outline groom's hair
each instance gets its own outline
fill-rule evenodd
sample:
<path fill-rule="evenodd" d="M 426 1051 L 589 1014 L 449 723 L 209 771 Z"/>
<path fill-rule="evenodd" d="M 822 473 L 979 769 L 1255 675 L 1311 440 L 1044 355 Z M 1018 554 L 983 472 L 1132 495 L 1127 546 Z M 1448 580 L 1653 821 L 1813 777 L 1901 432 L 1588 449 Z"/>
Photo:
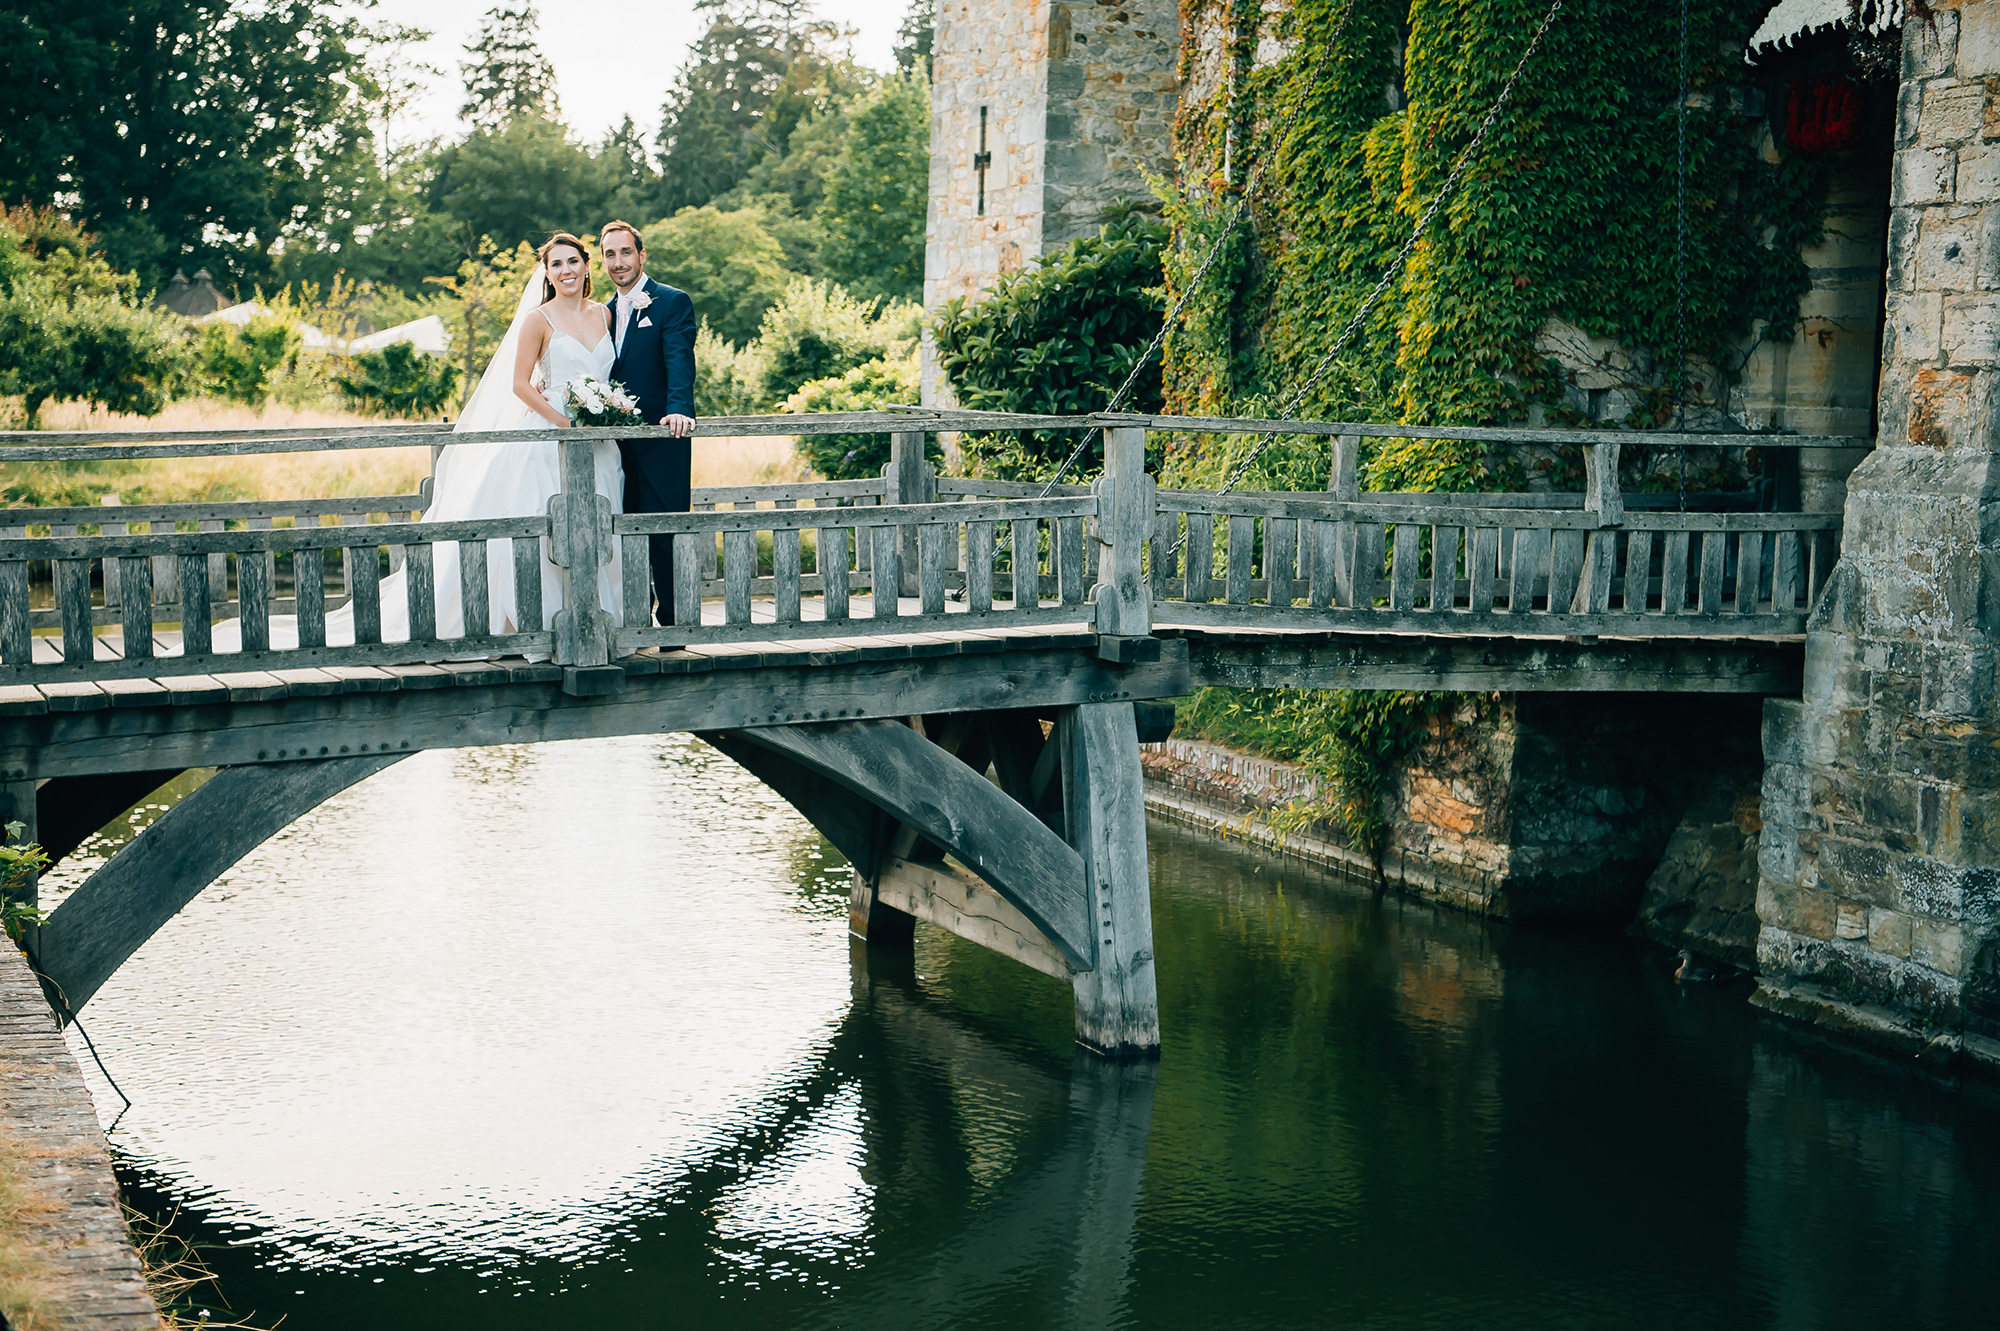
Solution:
<path fill-rule="evenodd" d="M 605 224 L 600 230 L 598 239 L 601 246 L 607 244 L 609 235 L 616 231 L 625 231 L 632 236 L 635 249 L 642 254 L 646 251 L 643 238 L 637 228 L 630 224 L 621 220 L 614 220 Z"/>

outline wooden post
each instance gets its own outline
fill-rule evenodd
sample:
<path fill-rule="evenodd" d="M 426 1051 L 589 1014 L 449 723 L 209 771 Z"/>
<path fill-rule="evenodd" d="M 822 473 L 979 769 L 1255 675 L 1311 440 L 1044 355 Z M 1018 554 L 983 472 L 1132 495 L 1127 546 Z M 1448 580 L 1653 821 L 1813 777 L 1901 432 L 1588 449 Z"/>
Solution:
<path fill-rule="evenodd" d="M 1100 636 L 1141 637 L 1151 636 L 1151 593 L 1143 569 L 1142 552 L 1153 530 L 1155 481 L 1145 471 L 1145 429 L 1122 427 L 1105 429 L 1106 472 L 1095 484 L 1099 506 L 1094 535 L 1103 548 L 1099 561 L 1099 579 L 1089 595 L 1096 605 L 1096 629 Z"/>
<path fill-rule="evenodd" d="M 1159 1017 L 1153 946 L 1143 790 L 1134 707 L 1130 702 L 1084 704 L 1059 713 L 1053 738 L 1059 748 L 1069 840 L 1083 861 L 1085 893 L 1096 952 L 1094 968 L 1073 976 L 1077 1041 L 1102 1053 L 1123 1056 L 1155 1053 L 1159 1045 Z"/>
<path fill-rule="evenodd" d="M 937 503 L 936 473 L 925 461 L 926 434 L 921 432 L 891 433 L 891 461 L 884 471 L 886 505 Z M 894 590 L 903 597 L 920 595 L 918 578 L 921 565 L 917 529 L 914 525 L 899 528 L 898 542 L 901 567 L 900 587 Z M 883 593 L 878 586 L 874 591 L 878 599 Z"/>
<path fill-rule="evenodd" d="M 850 902 L 850 935 L 875 946 L 909 947 L 913 945 L 915 917 L 901 910 L 877 900 L 875 886 L 857 871 L 852 874 Z"/>
<path fill-rule="evenodd" d="M 609 501 L 596 492 L 592 443 L 565 440 L 560 443 L 564 492 L 550 498 L 551 558 L 562 570 L 563 605 L 554 615 L 553 663 L 568 667 L 586 668 L 608 666 L 615 630 L 612 619 L 600 603 L 597 570 L 611 558 L 611 515 Z"/>
<path fill-rule="evenodd" d="M 1332 583 L 1323 602 L 1315 595 L 1315 605 L 1337 605 L 1348 608 L 1356 606 L 1359 593 L 1352 580 L 1357 527 L 1350 520 L 1331 523 L 1332 559 L 1331 563 Z M 1358 500 L 1358 461 L 1361 443 L 1360 436 L 1342 435 L 1334 438 L 1327 489 L 1337 501 L 1350 502 Z"/>
<path fill-rule="evenodd" d="M 1623 507 L 1619 476 L 1621 444 L 1614 442 L 1584 445 L 1584 457 L 1586 473 L 1584 510 L 1597 515 L 1601 526 L 1612 527 L 1622 525 Z"/>

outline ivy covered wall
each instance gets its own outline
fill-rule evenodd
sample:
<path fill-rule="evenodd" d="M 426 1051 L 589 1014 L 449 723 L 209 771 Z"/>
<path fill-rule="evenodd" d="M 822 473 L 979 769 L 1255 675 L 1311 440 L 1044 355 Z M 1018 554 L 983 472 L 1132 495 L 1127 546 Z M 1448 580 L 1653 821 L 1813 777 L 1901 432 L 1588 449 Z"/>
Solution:
<path fill-rule="evenodd" d="M 1567 0 L 1475 162 L 1351 348 L 1302 403 L 1302 414 L 1416 423 L 1573 424 L 1610 417 L 1644 428 L 1672 419 L 1677 359 L 1676 239 L 1678 7 L 1609 0 Z M 1537 0 L 1184 0 L 1183 99 L 1175 130 L 1183 189 L 1167 195 L 1176 238 L 1166 266 L 1171 291 L 1184 289 L 1247 183 L 1249 220 L 1205 278 L 1168 342 L 1164 387 L 1170 411 L 1240 415 L 1271 408 L 1304 381 L 1398 251 L 1513 69 L 1548 6 Z M 1821 239 L 1831 157 L 1785 149 L 1768 73 L 1744 61 L 1744 42 L 1768 6 L 1763 0 L 1690 0 L 1687 293 L 1690 423 L 1718 427 L 1756 341 L 1792 337 L 1811 278 L 1802 251 Z M 1464 444 L 1388 444 L 1369 459 L 1368 483 L 1379 489 L 1479 489 L 1520 482 L 1503 461 Z M 1321 445 L 1273 448 L 1246 488 L 1317 487 L 1325 482 Z M 1213 474 L 1229 441 L 1190 441 L 1177 461 L 1189 480 Z M 1616 394 L 1578 389 L 1578 370 L 1621 386 Z M 1314 84 L 1318 52 L 1335 43 Z"/>

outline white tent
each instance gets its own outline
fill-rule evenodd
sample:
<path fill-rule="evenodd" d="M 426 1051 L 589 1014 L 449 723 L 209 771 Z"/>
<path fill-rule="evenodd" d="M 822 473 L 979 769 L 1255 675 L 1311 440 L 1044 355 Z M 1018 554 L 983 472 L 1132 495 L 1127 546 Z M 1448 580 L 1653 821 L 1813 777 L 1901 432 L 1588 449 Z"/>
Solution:
<path fill-rule="evenodd" d="M 408 342 L 420 353 L 432 355 L 445 355 L 449 350 L 450 340 L 445 324 L 439 316 L 431 315 L 417 320 L 383 330 L 352 340 L 348 345 L 349 352 L 374 351 L 395 343 Z"/>
<path fill-rule="evenodd" d="M 255 317 L 275 315 L 275 311 L 254 302 L 244 302 L 211 312 L 197 319 L 198 323 L 225 322 L 240 327 L 246 326 Z M 301 337 L 305 349 L 312 351 L 327 351 L 335 348 L 336 343 L 321 331 L 300 321 L 294 325 Z"/>

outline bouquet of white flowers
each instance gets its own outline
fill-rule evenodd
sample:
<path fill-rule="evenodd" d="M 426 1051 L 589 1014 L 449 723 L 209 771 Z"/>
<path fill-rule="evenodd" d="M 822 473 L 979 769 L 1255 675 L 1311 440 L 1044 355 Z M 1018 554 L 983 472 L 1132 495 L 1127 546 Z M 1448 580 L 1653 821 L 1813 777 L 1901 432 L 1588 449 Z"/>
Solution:
<path fill-rule="evenodd" d="M 599 427 L 631 426 L 644 424 L 637 402 L 623 385 L 602 381 L 586 375 L 579 375 L 563 384 L 564 400 L 575 423 L 580 426 Z"/>

